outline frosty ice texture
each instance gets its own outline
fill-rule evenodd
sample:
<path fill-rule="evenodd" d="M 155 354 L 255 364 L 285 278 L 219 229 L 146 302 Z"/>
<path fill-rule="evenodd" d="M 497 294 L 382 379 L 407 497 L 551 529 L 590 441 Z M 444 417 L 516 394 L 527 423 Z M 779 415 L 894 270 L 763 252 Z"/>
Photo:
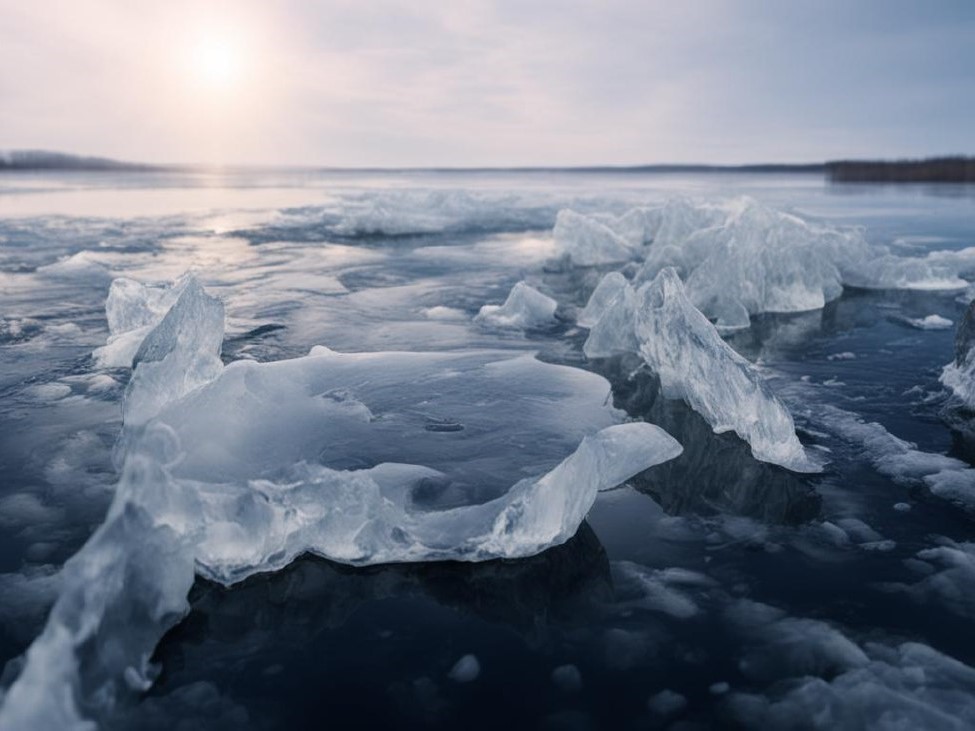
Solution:
<path fill-rule="evenodd" d="M 588 357 L 604 357 L 623 352 L 637 352 L 659 378 L 664 397 L 682 399 L 703 416 L 717 433 L 732 430 L 749 443 L 755 458 L 801 472 L 816 471 L 819 467 L 806 453 L 796 436 L 793 420 L 785 406 L 775 397 L 753 365 L 739 355 L 723 341 L 714 326 L 690 303 L 675 269 L 666 267 L 652 281 L 635 290 L 630 284 L 621 289 L 592 328 L 584 349 Z"/>
<path fill-rule="evenodd" d="M 477 321 L 497 327 L 525 329 L 542 328 L 554 324 L 557 302 L 522 281 L 514 285 L 503 305 L 483 305 L 476 318 Z"/>
<path fill-rule="evenodd" d="M 0 707 L 0 729 L 92 729 L 133 691 L 148 688 L 155 674 L 147 661 L 160 637 L 188 611 L 186 596 L 196 572 L 226 584 L 283 566 L 305 551 L 355 565 L 444 559 L 473 561 L 530 556 L 574 535 L 599 492 L 681 452 L 680 445 L 658 427 L 644 423 L 619 423 L 623 416 L 609 405 L 609 384 L 598 375 L 503 352 L 340 354 L 320 347 L 304 358 L 261 364 L 242 360 L 223 367 L 219 358 L 223 332 L 223 306 L 190 277 L 182 282 L 173 305 L 141 341 L 125 402 L 121 479 L 105 522 L 61 571 L 61 591 L 45 629 L 29 649 L 23 670 Z M 122 283 L 110 311 L 116 328 L 138 328 L 152 322 L 157 296 Z"/>

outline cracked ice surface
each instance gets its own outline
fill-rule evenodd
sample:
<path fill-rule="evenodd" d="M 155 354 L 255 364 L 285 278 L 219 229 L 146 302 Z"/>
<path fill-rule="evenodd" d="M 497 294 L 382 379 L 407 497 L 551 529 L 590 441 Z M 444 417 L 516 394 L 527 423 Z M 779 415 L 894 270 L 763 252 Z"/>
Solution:
<path fill-rule="evenodd" d="M 733 430 L 750 445 L 755 458 L 801 472 L 818 471 L 819 465 L 808 455 L 796 436 L 794 422 L 788 410 L 772 392 L 754 366 L 723 341 L 714 326 L 691 304 L 675 269 L 666 268 L 652 281 L 637 289 L 614 279 L 596 289 L 602 294 L 586 307 L 587 319 L 596 319 L 583 349 L 588 357 L 605 357 L 624 352 L 638 353 L 659 378 L 664 397 L 681 398 L 706 419 L 716 433 Z M 617 290 L 616 296 L 607 303 L 606 289 Z"/>
<path fill-rule="evenodd" d="M 148 688 L 157 672 L 147 661 L 160 637 L 188 611 L 186 597 L 195 572 L 226 584 L 281 567 L 305 551 L 353 565 L 446 559 L 472 561 L 530 556 L 573 536 L 599 492 L 680 453 L 682 447 L 660 428 L 644 423 L 621 423 L 623 415 L 611 407 L 609 384 L 598 375 L 503 352 L 342 354 L 318 347 L 307 357 L 270 363 L 239 361 L 223 367 L 219 359 L 223 330 L 223 306 L 190 277 L 171 291 L 131 297 L 112 317 L 138 328 L 155 320 L 154 304 L 175 294 L 174 303 L 142 340 L 134 356 L 135 370 L 125 398 L 120 483 L 105 522 L 62 571 L 62 588 L 44 631 L 29 649 L 21 675 L 7 693 L 0 715 L 0 728 L 90 729 L 132 691 Z"/>

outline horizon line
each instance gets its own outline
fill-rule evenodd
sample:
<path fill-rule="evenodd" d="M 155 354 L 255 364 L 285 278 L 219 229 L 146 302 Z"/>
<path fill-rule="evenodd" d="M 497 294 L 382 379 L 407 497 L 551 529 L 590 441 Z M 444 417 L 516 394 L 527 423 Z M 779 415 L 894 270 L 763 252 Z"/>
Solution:
<path fill-rule="evenodd" d="M 191 170 L 201 172 L 214 172 L 236 170 L 283 170 L 317 172 L 617 172 L 639 172 L 643 171 L 664 172 L 758 172 L 765 171 L 824 172 L 831 166 L 854 163 L 861 164 L 922 163 L 949 160 L 975 160 L 975 156 L 963 154 L 942 154 L 923 157 L 854 158 L 850 157 L 816 161 L 786 162 L 709 163 L 705 162 L 666 162 L 623 164 L 599 163 L 555 165 L 339 165 L 291 163 L 247 163 L 169 162 L 151 163 L 33 148 L 0 149 L 0 171 L 56 169 L 62 170 L 135 172 Z"/>

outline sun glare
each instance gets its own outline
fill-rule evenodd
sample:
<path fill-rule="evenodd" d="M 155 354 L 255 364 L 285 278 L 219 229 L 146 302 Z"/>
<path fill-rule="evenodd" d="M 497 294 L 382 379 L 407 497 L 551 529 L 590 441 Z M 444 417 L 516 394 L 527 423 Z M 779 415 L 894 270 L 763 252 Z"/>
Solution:
<path fill-rule="evenodd" d="M 213 36 L 202 39 L 196 46 L 192 61 L 193 72 L 199 82 L 212 90 L 228 89 L 238 83 L 242 62 L 241 50 L 230 38 Z"/>

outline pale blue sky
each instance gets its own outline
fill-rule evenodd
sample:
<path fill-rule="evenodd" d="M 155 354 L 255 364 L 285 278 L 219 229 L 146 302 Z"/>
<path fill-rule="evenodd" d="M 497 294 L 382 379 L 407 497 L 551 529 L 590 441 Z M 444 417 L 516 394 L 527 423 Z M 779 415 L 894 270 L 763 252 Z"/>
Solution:
<path fill-rule="evenodd" d="M 144 2 L 113 0 L 0 0 L 0 148 L 48 148 L 148 161 L 407 166 L 631 164 L 665 162 L 811 161 L 852 156 L 910 156 L 975 151 L 975 2 L 704 0 L 689 2 L 460 0 L 453 2 L 259 2 L 255 0 Z"/>

